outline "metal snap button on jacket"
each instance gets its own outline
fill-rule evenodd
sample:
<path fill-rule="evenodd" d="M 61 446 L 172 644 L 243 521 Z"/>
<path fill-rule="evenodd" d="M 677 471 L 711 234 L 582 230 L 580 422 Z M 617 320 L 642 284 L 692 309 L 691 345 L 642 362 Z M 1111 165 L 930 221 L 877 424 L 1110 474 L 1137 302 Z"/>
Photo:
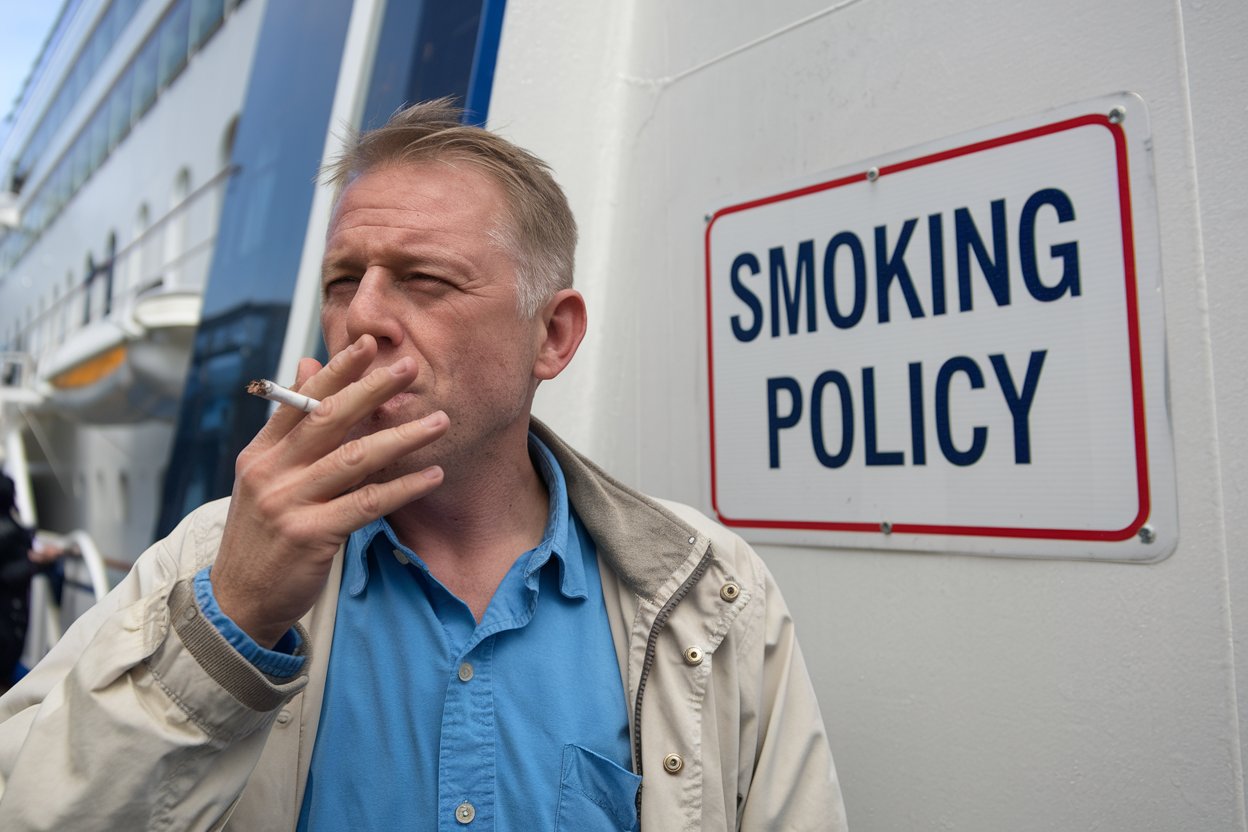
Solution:
<path fill-rule="evenodd" d="M 721 587 L 720 594 L 721 598 L 728 602 L 735 602 L 739 596 L 741 591 L 738 584 L 730 581 L 726 583 Z"/>
<path fill-rule="evenodd" d="M 684 765 L 683 758 L 677 754 L 673 753 L 667 755 L 663 761 L 663 768 L 670 774 L 675 774 L 682 770 Z"/>

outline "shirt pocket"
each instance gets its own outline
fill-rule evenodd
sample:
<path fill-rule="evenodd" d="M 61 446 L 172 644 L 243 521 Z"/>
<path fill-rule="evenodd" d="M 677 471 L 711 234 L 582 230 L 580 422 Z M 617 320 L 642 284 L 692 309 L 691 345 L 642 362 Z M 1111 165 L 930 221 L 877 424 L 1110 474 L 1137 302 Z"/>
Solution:
<path fill-rule="evenodd" d="M 561 780 L 555 826 L 555 832 L 635 832 L 638 826 L 635 801 L 641 777 L 600 755 L 574 744 L 566 744 L 563 749 Z"/>

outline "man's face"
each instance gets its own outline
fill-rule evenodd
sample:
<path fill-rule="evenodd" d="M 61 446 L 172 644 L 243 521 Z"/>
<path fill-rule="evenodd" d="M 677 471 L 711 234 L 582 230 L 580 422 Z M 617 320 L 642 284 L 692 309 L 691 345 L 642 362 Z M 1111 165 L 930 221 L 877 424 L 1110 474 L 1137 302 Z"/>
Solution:
<path fill-rule="evenodd" d="M 446 411 L 452 423 L 446 437 L 381 473 L 375 479 L 385 479 L 435 463 L 442 464 L 449 480 L 456 476 L 456 464 L 488 462 L 502 437 L 526 425 L 535 383 L 533 371 L 539 342 L 539 324 L 518 317 L 514 262 L 489 234 L 507 220 L 502 188 L 466 162 L 450 160 L 386 166 L 362 175 L 344 191 L 331 222 L 323 267 L 322 328 L 331 355 L 355 342 L 363 334 L 372 334 L 378 342 L 377 366 L 386 366 L 407 355 L 416 361 L 420 373 L 409 389 L 380 407 L 352 431 L 352 437 L 419 418 L 440 408 Z"/>

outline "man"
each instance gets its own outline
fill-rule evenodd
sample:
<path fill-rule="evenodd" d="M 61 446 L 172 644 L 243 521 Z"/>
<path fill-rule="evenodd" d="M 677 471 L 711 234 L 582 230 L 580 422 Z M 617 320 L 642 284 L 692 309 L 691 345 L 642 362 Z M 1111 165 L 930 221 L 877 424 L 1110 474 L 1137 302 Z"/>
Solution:
<path fill-rule="evenodd" d="M 142 557 L 126 581 L 78 623 L 26 681 L 0 702 L 0 827 L 139 829 L 469 829 L 824 830 L 844 828 L 843 808 L 821 720 L 784 603 L 763 564 L 741 540 L 687 507 L 646 498 L 613 481 L 528 415 L 536 387 L 568 366 L 586 329 L 585 302 L 571 287 L 575 226 L 562 193 L 542 162 L 490 132 L 461 125 L 459 112 L 442 100 L 400 111 L 385 127 L 359 137 L 330 173 L 338 192 L 324 257 L 322 326 L 331 361 L 301 361 L 296 387 L 322 403 L 311 415 L 282 406 L 238 459 L 233 497 L 199 509 Z"/>

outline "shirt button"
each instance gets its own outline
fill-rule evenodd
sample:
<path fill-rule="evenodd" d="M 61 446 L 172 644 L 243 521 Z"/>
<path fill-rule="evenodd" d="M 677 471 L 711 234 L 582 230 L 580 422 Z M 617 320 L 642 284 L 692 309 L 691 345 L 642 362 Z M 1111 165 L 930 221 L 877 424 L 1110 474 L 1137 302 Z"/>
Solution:
<path fill-rule="evenodd" d="M 392 554 L 399 563 L 403 565 L 407 565 L 411 562 L 404 553 L 398 548 L 392 549 Z"/>
<path fill-rule="evenodd" d="M 468 682 L 474 677 L 474 671 L 472 665 L 467 662 L 463 662 L 458 669 L 458 678 L 463 682 Z"/>
<path fill-rule="evenodd" d="M 283 709 L 278 713 L 276 720 L 278 724 L 283 726 L 288 724 L 293 717 L 289 709 Z"/>
<path fill-rule="evenodd" d="M 475 809 L 471 803 L 465 801 L 458 806 L 455 811 L 455 816 L 457 821 L 462 824 L 467 824 L 472 822 L 475 817 Z"/>
<path fill-rule="evenodd" d="M 684 763 L 683 759 L 679 754 L 672 753 L 664 757 L 663 764 L 664 770 L 670 774 L 675 774 L 679 772 L 683 769 Z"/>

